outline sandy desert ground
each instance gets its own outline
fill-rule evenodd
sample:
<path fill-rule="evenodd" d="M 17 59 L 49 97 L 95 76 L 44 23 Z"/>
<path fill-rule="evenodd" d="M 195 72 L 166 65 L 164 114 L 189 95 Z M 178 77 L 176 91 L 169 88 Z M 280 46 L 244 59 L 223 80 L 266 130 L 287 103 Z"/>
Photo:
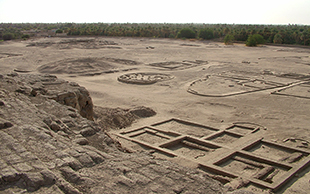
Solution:
<path fill-rule="evenodd" d="M 259 177 L 258 183 L 253 180 L 248 187 L 251 191 L 261 191 L 255 186 L 267 184 L 274 188 L 289 177 L 293 179 L 277 191 L 281 193 L 307 193 L 310 188 L 309 182 L 310 178 L 309 168 L 306 168 L 310 160 L 310 48 L 272 46 L 246 47 L 242 44 L 226 45 L 216 42 L 192 40 L 158 39 L 148 38 L 78 37 L 76 38 L 50 38 L 32 39 L 25 41 L 8 41 L 0 43 L 0 73 L 8 73 L 14 71 L 21 73 L 48 73 L 69 81 L 76 82 L 88 89 L 95 106 L 126 109 L 141 106 L 149 107 L 157 112 L 155 116 L 138 120 L 128 128 L 119 130 L 111 130 L 110 133 L 125 146 L 133 150 L 151 150 L 158 157 L 167 157 L 167 153 L 174 156 L 171 160 L 188 166 L 197 166 L 215 174 L 222 174 L 226 172 L 231 176 L 246 177 L 252 175 L 241 164 L 258 162 L 267 165 L 252 172 L 259 173 L 268 166 L 273 169 Z M 182 141 L 190 141 L 187 145 L 191 144 L 189 151 L 177 141 L 168 143 L 160 145 L 156 138 L 164 138 L 167 131 L 174 132 L 175 136 L 182 137 Z M 210 156 L 194 151 L 206 149 L 198 146 L 210 147 L 209 142 L 214 142 Z M 275 180 L 271 181 L 266 179 L 274 173 Z M 149 126 L 140 133 L 133 134 L 145 126 Z M 209 133 L 202 132 L 211 128 L 217 129 Z M 228 132 L 235 127 L 241 129 L 236 131 Z M 213 162 L 210 158 L 223 157 Z M 255 158 L 252 154 L 256 154 L 264 159 Z M 249 129 L 250 132 L 242 133 L 243 129 Z M 139 136 L 143 134 L 152 134 L 145 137 Z M 184 125 L 189 126 L 187 130 L 183 129 Z M 190 136 L 185 140 L 182 136 Z M 253 161 L 247 163 L 243 159 Z M 297 153 L 298 157 L 291 156 Z M 220 147 L 227 151 L 221 151 Z"/>

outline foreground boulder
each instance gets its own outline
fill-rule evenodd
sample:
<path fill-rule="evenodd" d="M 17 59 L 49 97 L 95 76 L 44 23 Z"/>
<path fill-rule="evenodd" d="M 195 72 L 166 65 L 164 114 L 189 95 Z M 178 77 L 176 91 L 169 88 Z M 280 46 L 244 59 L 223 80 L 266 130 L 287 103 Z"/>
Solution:
<path fill-rule="evenodd" d="M 0 75 L 0 193 L 77 193 L 203 193 L 224 193 L 221 184 L 213 180 L 200 170 L 186 168 L 165 160 L 157 159 L 145 153 L 126 153 L 119 143 L 110 138 L 108 134 L 104 132 L 100 126 L 92 120 L 92 103 L 87 91 L 79 85 L 59 80 L 54 76 L 8 74 L 10 75 Z"/>

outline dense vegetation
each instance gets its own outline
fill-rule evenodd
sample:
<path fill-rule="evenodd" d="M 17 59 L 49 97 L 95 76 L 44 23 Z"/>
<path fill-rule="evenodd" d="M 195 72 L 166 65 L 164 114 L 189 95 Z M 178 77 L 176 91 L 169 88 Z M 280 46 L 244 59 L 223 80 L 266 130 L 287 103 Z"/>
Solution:
<path fill-rule="evenodd" d="M 227 34 L 224 38 L 224 43 L 227 45 L 233 44 L 234 38 L 234 36 L 230 34 Z"/>
<path fill-rule="evenodd" d="M 139 24 L 135 23 L 126 23 L 122 24 L 116 23 L 111 24 L 103 23 L 56 23 L 52 24 L 42 23 L 0 23 L 0 39 L 12 39 L 21 38 L 23 35 L 22 31 L 31 29 L 45 31 L 53 29 L 57 29 L 58 33 L 62 32 L 66 33 L 70 36 L 116 36 L 139 37 L 177 38 L 197 38 L 209 40 L 210 39 L 221 41 L 223 41 L 225 36 L 229 35 L 229 40 L 249 42 L 248 38 L 253 39 L 253 35 L 257 34 L 263 37 L 265 43 L 287 44 L 306 45 L 310 45 L 310 26 L 302 25 L 246 25 L 224 24 L 153 24 L 143 23 Z M 181 33 L 185 31 L 185 35 Z"/>
<path fill-rule="evenodd" d="M 186 39 L 196 38 L 196 34 L 192 29 L 188 28 L 184 28 L 180 30 L 177 35 L 177 38 L 188 38 Z"/>
<path fill-rule="evenodd" d="M 263 44 L 265 41 L 262 35 L 258 34 L 252 34 L 254 35 L 249 35 L 247 40 L 246 42 L 246 46 L 257 46 L 259 44 Z"/>

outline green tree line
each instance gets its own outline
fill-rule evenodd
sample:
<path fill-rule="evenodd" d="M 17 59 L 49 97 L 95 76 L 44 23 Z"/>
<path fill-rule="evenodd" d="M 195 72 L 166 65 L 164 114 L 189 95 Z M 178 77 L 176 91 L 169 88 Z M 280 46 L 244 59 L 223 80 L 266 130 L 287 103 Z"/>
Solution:
<path fill-rule="evenodd" d="M 180 24 L 160 23 L 156 24 L 152 23 L 49 23 L 0 23 L 0 39 L 7 38 L 10 34 L 9 38 L 15 39 L 22 38 L 23 34 L 22 31 L 29 30 L 36 30 L 45 31 L 53 29 L 56 29 L 66 33 L 70 36 L 111 36 L 134 37 L 144 37 L 167 38 L 195 38 L 199 39 L 223 41 L 225 37 L 229 35 L 230 40 L 246 42 L 250 36 L 257 34 L 263 37 L 265 43 L 285 44 L 306 45 L 310 45 L 310 26 L 306 25 L 297 25 L 293 24 L 285 25 L 249 25 L 227 24 L 198 24 L 192 23 Z"/>

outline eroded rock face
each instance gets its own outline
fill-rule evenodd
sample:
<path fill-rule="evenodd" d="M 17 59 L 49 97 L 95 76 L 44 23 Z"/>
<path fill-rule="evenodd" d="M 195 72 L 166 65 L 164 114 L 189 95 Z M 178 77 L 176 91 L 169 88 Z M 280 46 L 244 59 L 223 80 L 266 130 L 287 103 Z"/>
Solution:
<path fill-rule="evenodd" d="M 82 117 L 84 117 L 90 120 L 93 120 L 93 105 L 91 97 L 90 98 L 89 93 L 84 87 L 74 88 L 73 90 L 60 93 L 59 93 L 55 95 L 57 97 L 51 97 L 54 99 L 58 102 L 65 105 L 70 106 L 77 109 Z"/>
<path fill-rule="evenodd" d="M 64 105 L 70 106 L 78 110 L 81 116 L 90 120 L 93 120 L 93 103 L 88 91 L 83 87 L 79 86 L 77 83 L 69 82 L 59 79 L 55 76 L 51 75 L 19 75 L 16 73 L 12 73 L 7 77 L 8 81 L 12 82 L 17 84 L 11 87 L 15 87 L 15 91 L 24 94 L 28 95 L 33 97 L 39 95 L 52 99 Z"/>
<path fill-rule="evenodd" d="M 125 153 L 118 142 L 114 140 L 95 122 L 80 116 L 80 110 L 71 107 L 87 107 L 86 101 L 89 101 L 87 93 L 77 85 L 72 86 L 67 82 L 59 80 L 52 76 L 24 75 L 0 75 L 0 193 L 86 193 L 221 193 L 225 191 L 219 182 L 214 181 L 202 171 L 183 167 L 165 160 L 156 159 L 151 155 L 144 153 Z M 81 106 L 79 102 L 85 102 L 85 106 Z M 65 91 L 66 95 L 58 91 Z M 55 98 L 62 103 L 55 102 Z M 78 99 L 85 95 L 83 100 Z"/>

